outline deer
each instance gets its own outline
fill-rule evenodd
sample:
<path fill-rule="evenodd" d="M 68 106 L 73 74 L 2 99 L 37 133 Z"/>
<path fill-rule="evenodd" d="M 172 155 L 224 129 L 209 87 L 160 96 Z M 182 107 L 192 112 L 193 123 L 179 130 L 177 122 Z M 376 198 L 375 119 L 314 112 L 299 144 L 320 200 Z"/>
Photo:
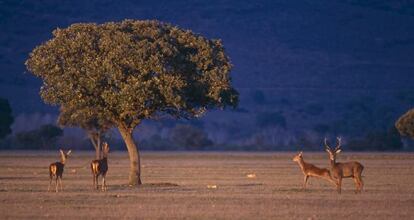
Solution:
<path fill-rule="evenodd" d="M 309 177 L 316 177 L 324 179 L 330 182 L 336 186 L 336 182 L 332 179 L 329 169 L 324 168 L 320 168 L 312 164 L 308 163 L 305 162 L 303 158 L 303 152 L 301 151 L 295 156 L 294 156 L 292 160 L 298 163 L 302 171 L 304 176 L 303 189 L 306 190 L 306 188 L 307 182 Z"/>
<path fill-rule="evenodd" d="M 345 162 L 343 163 L 336 162 L 336 157 L 341 151 L 341 138 L 337 136 L 337 144 L 334 149 L 330 147 L 327 142 L 327 137 L 324 140 L 325 149 L 329 156 L 330 162 L 331 175 L 337 182 L 337 190 L 340 195 L 341 193 L 342 178 L 353 178 L 356 188 L 355 193 L 361 193 L 364 185 L 362 178 L 362 174 L 364 167 L 362 164 L 356 161 Z"/>
<path fill-rule="evenodd" d="M 63 191 L 62 178 L 63 173 L 64 171 L 64 167 L 67 159 L 71 153 L 71 150 L 67 151 L 66 153 L 62 150 L 60 148 L 60 154 L 61 158 L 60 162 L 56 162 L 49 165 L 49 169 L 50 181 L 48 189 L 48 193 L 50 190 L 50 188 L 52 184 L 53 178 L 54 176 L 55 178 L 55 191 L 58 192 L 58 185 L 60 182 L 61 191 Z"/>
<path fill-rule="evenodd" d="M 106 174 L 108 170 L 108 164 L 107 160 L 109 151 L 109 147 L 107 143 L 105 142 L 104 141 L 102 148 L 102 159 L 93 160 L 91 163 L 91 167 L 93 178 L 93 188 L 95 189 L 99 189 L 98 184 L 98 178 L 101 174 L 102 178 L 102 191 L 106 191 L 107 189 L 106 182 L 105 177 L 106 179 Z"/>

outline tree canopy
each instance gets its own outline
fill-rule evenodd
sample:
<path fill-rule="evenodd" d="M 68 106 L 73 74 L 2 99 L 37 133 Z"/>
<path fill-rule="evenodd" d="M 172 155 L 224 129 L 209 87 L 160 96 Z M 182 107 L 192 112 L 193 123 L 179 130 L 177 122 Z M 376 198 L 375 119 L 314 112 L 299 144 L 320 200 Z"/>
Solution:
<path fill-rule="evenodd" d="M 231 85 L 231 79 L 230 74 L 231 64 L 220 40 L 210 40 L 188 30 L 184 30 L 170 24 L 154 21 L 125 20 L 121 22 L 110 22 L 102 24 L 88 23 L 82 23 L 74 24 L 64 29 L 57 29 L 53 31 L 53 38 L 37 47 L 31 52 L 26 64 L 29 71 L 44 81 L 39 94 L 45 102 L 65 109 L 74 114 L 81 114 L 99 119 L 103 119 L 111 126 L 117 127 L 125 141 L 131 158 L 131 172 L 136 172 L 140 184 L 139 158 L 132 136 L 133 129 L 144 119 L 156 118 L 163 115 L 168 115 L 178 118 L 189 118 L 201 116 L 206 110 L 230 106 L 235 107 L 238 103 L 238 93 Z M 134 185 L 132 178 L 131 173 L 129 182 Z"/>
<path fill-rule="evenodd" d="M 132 128 L 143 119 L 152 117 L 159 113 L 166 113 L 178 117 L 191 117 L 196 116 L 206 108 L 237 104 L 237 93 L 230 86 L 230 78 L 229 73 L 231 66 L 228 58 L 225 54 L 221 41 L 217 40 L 209 40 L 190 31 L 183 30 L 171 25 L 155 21 L 139 21 L 127 20 L 119 23 L 112 22 L 99 25 L 91 23 L 74 24 L 65 29 L 57 29 L 53 32 L 54 38 L 34 49 L 26 63 L 29 70 L 37 76 L 43 79 L 43 85 L 41 89 L 41 96 L 45 102 L 55 105 L 73 106 L 74 109 L 87 109 L 92 106 L 94 111 L 115 123 L 123 122 L 128 128 Z"/>
<path fill-rule="evenodd" d="M 395 126 L 399 132 L 402 136 L 406 136 L 412 138 L 414 138 L 414 109 L 412 109 L 410 110 L 404 114 L 396 121 Z"/>
<path fill-rule="evenodd" d="M 11 125 L 13 124 L 14 120 L 13 116 L 12 115 L 12 111 L 9 103 L 7 99 L 0 98 L 0 139 L 4 138 L 6 136 L 11 133 Z"/>
<path fill-rule="evenodd" d="M 102 138 L 107 130 L 108 131 L 113 125 L 112 122 L 102 117 L 99 117 L 94 110 L 86 107 L 82 109 L 76 109 L 70 108 L 74 106 L 62 106 L 60 109 L 60 114 L 58 120 L 58 124 L 62 126 L 77 127 L 84 129 L 87 133 L 95 149 L 96 153 L 96 159 L 100 159 L 101 148 Z"/>

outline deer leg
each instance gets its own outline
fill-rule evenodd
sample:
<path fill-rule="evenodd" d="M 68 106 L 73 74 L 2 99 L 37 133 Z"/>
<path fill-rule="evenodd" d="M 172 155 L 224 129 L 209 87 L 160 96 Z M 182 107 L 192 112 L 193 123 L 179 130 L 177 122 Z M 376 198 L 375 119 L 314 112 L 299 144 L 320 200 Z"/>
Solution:
<path fill-rule="evenodd" d="M 60 185 L 61 189 L 62 192 L 63 190 L 62 177 L 60 177 L 59 180 Z"/>
<path fill-rule="evenodd" d="M 51 174 L 50 176 L 50 180 L 48 188 L 48 192 L 50 192 L 50 188 L 53 180 L 53 176 Z"/>
<path fill-rule="evenodd" d="M 95 175 L 93 173 L 93 189 L 95 189 L 96 182 L 95 181 Z"/>
<path fill-rule="evenodd" d="M 55 183 L 55 192 L 58 192 L 58 176 L 56 176 Z"/>
<path fill-rule="evenodd" d="M 357 177 L 353 177 L 353 181 L 354 179 L 356 190 L 355 188 L 355 193 L 358 193 L 359 191 L 360 186 L 359 181 Z"/>
<path fill-rule="evenodd" d="M 324 178 L 331 183 L 334 184 L 335 188 L 337 185 L 335 181 L 329 173 L 325 175 Z"/>
<path fill-rule="evenodd" d="M 360 174 L 359 173 L 357 180 L 358 178 L 359 186 L 359 192 L 362 192 L 364 184 L 362 178 Z"/>
<path fill-rule="evenodd" d="M 105 176 L 104 182 L 105 186 L 105 191 L 107 191 L 106 177 L 106 173 Z"/>
<path fill-rule="evenodd" d="M 304 177 L 303 189 L 307 190 L 306 189 L 306 185 L 309 177 L 310 176 L 306 175 Z"/>
<path fill-rule="evenodd" d="M 364 183 L 361 176 L 359 180 L 360 180 L 360 191 L 362 192 L 364 185 Z"/>
<path fill-rule="evenodd" d="M 95 184 L 95 189 L 98 189 L 99 188 L 98 179 L 99 175 L 95 175 L 95 180 L 96 186 Z"/>
<path fill-rule="evenodd" d="M 106 191 L 106 183 L 105 176 L 107 175 L 102 175 L 102 191 Z"/>
<path fill-rule="evenodd" d="M 327 180 L 331 183 L 336 187 L 337 186 L 337 182 L 330 176 L 329 177 L 328 175 Z"/>
<path fill-rule="evenodd" d="M 342 181 L 342 177 L 340 177 L 338 178 L 338 182 L 337 189 L 339 194 L 341 194 L 341 187 Z"/>

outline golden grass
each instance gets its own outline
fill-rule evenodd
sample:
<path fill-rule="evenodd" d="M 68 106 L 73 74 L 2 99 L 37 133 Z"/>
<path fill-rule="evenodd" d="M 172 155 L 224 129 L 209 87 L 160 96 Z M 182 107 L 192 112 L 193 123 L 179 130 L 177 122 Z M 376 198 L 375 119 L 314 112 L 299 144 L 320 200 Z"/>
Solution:
<path fill-rule="evenodd" d="M 95 153 L 89 152 L 76 152 L 68 159 L 63 178 L 64 192 L 47 192 L 48 180 L 48 165 L 58 159 L 58 152 L 0 152 L 0 219 L 54 219 L 58 218 L 71 219 L 194 219 L 414 219 L 414 154 L 387 153 L 350 153 L 341 155 L 338 160 L 359 160 L 365 167 L 364 171 L 365 191 L 361 194 L 354 194 L 354 182 L 350 179 L 344 179 L 343 194 L 338 195 L 331 184 L 322 180 L 311 178 L 307 191 L 301 189 L 303 176 L 297 164 L 292 161 L 293 153 L 155 153 L 143 152 L 142 159 L 144 184 L 140 187 L 128 187 L 126 183 L 129 163 L 126 152 L 111 153 L 109 157 L 109 169 L 107 177 L 108 192 L 92 191 L 92 177 L 89 164 Z M 328 162 L 326 153 L 304 153 L 305 160 L 321 167 L 328 167 Z"/>

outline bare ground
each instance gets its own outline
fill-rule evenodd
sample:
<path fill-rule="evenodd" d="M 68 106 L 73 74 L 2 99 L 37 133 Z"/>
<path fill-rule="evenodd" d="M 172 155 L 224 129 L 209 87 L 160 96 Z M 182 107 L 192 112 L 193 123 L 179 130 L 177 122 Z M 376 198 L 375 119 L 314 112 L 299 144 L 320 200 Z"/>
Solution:
<path fill-rule="evenodd" d="M 362 194 L 355 194 L 353 179 L 345 179 L 342 194 L 338 195 L 332 185 L 325 181 L 311 178 L 307 191 L 301 189 L 303 177 L 297 164 L 291 161 L 294 153 L 161 153 L 144 152 L 142 156 L 143 174 L 143 185 L 139 187 L 127 187 L 129 161 L 126 152 L 111 153 L 109 160 L 108 192 L 92 191 L 92 177 L 88 166 L 95 153 L 89 152 L 76 152 L 67 162 L 64 175 L 64 192 L 47 192 L 48 182 L 48 165 L 58 159 L 58 152 L 0 152 L 0 219 L 166 219 L 414 219 L 414 154 L 386 153 L 345 153 L 339 157 L 338 161 L 357 160 L 365 165 L 364 173 L 365 189 Z M 305 161 L 324 167 L 328 166 L 327 154 L 323 153 L 304 153 Z"/>

